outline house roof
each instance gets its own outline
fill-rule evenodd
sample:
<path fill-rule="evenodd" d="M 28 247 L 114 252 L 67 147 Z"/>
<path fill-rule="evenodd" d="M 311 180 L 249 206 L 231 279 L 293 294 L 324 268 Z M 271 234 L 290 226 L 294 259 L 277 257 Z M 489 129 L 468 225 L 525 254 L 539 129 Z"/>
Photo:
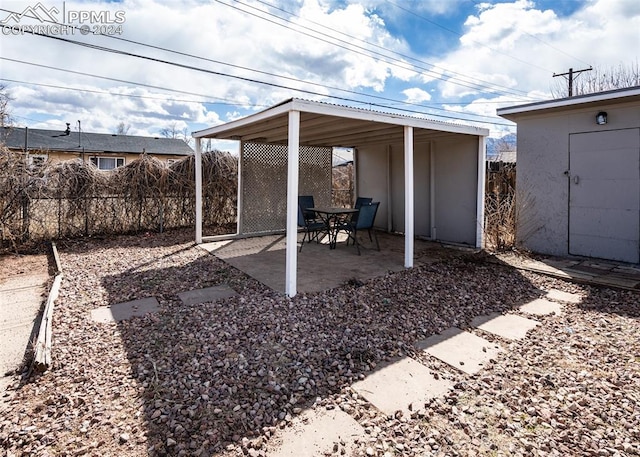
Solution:
<path fill-rule="evenodd" d="M 128 153 L 139 154 L 144 152 L 156 155 L 185 155 L 193 154 L 193 150 L 182 140 L 178 139 L 95 133 L 81 132 L 83 133 L 73 132 L 67 135 L 63 130 L 51 130 L 9 127 L 4 127 L 1 139 L 9 149 L 17 149 L 24 150 L 26 141 L 28 151 L 41 150 L 68 152 L 103 153 L 117 153 L 121 154 Z"/>
<path fill-rule="evenodd" d="M 300 145 L 335 147 L 354 147 L 380 142 L 391 143 L 404 140 L 404 126 L 414 127 L 414 141 L 423 141 L 458 134 L 488 136 L 490 130 L 482 128 L 402 115 L 292 98 L 262 111 L 240 119 L 192 133 L 194 138 L 209 138 L 239 140 L 251 142 L 286 144 L 288 140 L 288 113 L 292 111 L 300 111 Z"/>
<path fill-rule="evenodd" d="M 497 115 L 512 120 L 523 115 L 535 113 L 543 111 L 548 112 L 554 112 L 565 111 L 574 108 L 581 108 L 596 105 L 607 104 L 607 105 L 637 101 L 640 102 L 640 86 L 633 87 L 570 97 L 509 107 L 501 108 L 497 110 Z"/>

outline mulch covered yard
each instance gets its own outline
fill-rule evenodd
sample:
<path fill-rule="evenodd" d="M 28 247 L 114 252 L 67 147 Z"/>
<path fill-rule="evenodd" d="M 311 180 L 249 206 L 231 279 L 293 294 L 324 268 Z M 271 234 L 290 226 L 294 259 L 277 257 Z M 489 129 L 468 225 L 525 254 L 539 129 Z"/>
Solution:
<path fill-rule="evenodd" d="M 58 246 L 65 276 L 54 315 L 53 370 L 17 382 L 1 404 L 0 442 L 9 456 L 85 455 L 108 456 L 188 455 L 213 456 L 268 455 L 271 435 L 306 408 L 343 408 L 365 427 L 367 438 L 356 443 L 357 455 L 455 456 L 495 455 L 516 456 L 628 456 L 640 454 L 640 296 L 635 292 L 578 285 L 484 261 L 482 256 L 471 254 L 394 273 L 367 282 L 353 281 L 335 289 L 285 298 L 194 245 L 192 230 L 166 233 L 60 242 Z M 582 304 L 565 306 L 565 314 L 540 317 L 541 325 L 520 341 L 498 341 L 507 351 L 477 375 L 469 376 L 415 350 L 414 342 L 453 326 L 468 328 L 473 317 L 494 312 L 516 311 L 519 306 L 543 295 L 551 288 L 582 295 Z M 415 410 L 411 416 L 385 416 L 348 388 L 384 361 L 397 356 L 413 357 L 456 386 L 450 393 Z M 158 298 L 161 312 L 119 323 L 101 324 L 90 321 L 91 309 L 150 296 Z M 178 292 L 228 283 L 239 295 L 216 302 L 186 306 L 179 300 Z"/>

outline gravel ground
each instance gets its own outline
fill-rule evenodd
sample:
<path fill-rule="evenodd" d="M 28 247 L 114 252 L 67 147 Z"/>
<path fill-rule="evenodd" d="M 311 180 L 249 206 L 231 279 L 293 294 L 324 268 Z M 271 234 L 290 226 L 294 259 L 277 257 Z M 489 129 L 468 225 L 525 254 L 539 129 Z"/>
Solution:
<path fill-rule="evenodd" d="M 54 316 L 54 369 L 23 379 L 1 405 L 0 442 L 7 456 L 152 456 L 175 455 L 216 456 L 267 455 L 273 434 L 306 408 L 342 408 L 365 427 L 366 437 L 356 443 L 357 455 L 401 456 L 640 456 L 640 295 L 634 292 L 577 285 L 484 262 L 481 256 L 469 255 L 316 294 L 302 294 L 288 300 L 193 245 L 190 231 L 58 243 L 65 276 Z M 413 343 L 454 325 L 465 329 L 476 315 L 512 310 L 553 288 L 582 295 L 581 305 L 567 305 L 563 315 L 539 318 L 543 323 L 520 342 L 499 341 L 508 350 L 479 374 L 469 377 L 414 350 Z M 409 416 L 384 416 L 348 387 L 380 363 L 398 355 L 412 357 L 429 367 L 433 373 L 452 380 L 456 386 L 445 398 L 435 399 Z M 116 324 L 96 324 L 88 319 L 93 308 L 149 296 L 158 297 L 162 310 L 157 314 Z M 239 293 L 237 297 L 203 305 L 183 306 L 177 292 L 227 283 Z M 336 456 L 345 448 L 335 443 Z M 473 330 L 487 339 L 498 338 Z"/>

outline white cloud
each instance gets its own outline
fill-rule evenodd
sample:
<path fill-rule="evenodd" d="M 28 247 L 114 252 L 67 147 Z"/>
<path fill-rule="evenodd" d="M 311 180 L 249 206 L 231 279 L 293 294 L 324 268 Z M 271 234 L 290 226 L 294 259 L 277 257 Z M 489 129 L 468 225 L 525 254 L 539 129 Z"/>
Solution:
<path fill-rule="evenodd" d="M 463 80 L 474 81 L 483 86 L 488 85 L 497 86 L 500 93 L 513 92 L 511 96 L 490 98 L 491 101 L 509 98 L 512 105 L 534 100 L 552 98 L 552 88 L 567 82 L 553 77 L 553 73 L 564 73 L 570 68 L 581 69 L 591 65 L 608 67 L 637 62 L 640 39 L 637 31 L 640 27 L 640 9 L 637 2 L 623 1 L 613 3 L 603 0 L 588 1 L 583 8 L 568 16 L 560 16 L 550 10 L 539 10 L 534 1 L 520 0 L 510 3 L 482 4 L 476 15 L 469 17 L 465 23 L 466 31 L 460 40 L 460 46 L 437 65 L 469 77 Z M 443 97 L 455 100 L 459 97 L 475 96 L 477 100 L 465 109 L 469 112 L 495 113 L 495 106 L 489 105 L 484 109 L 477 109 L 483 101 L 482 89 L 456 84 L 451 81 L 438 85 Z"/>
<path fill-rule="evenodd" d="M 495 116 L 495 104 L 550 97 L 550 88 L 560 81 L 552 74 L 591 65 L 608 67 L 637 62 L 640 45 L 637 31 L 640 27 L 640 2 L 629 0 L 588 0 L 574 13 L 566 16 L 538 6 L 535 1 L 521 0 L 482 4 L 466 19 L 462 37 L 451 36 L 451 51 L 444 56 L 413 55 L 408 40 L 417 39 L 401 28 L 387 27 L 384 17 L 396 19 L 408 13 L 379 0 L 346 1 L 302 0 L 280 3 L 282 9 L 296 13 L 283 27 L 275 24 L 278 20 L 264 12 L 265 3 L 249 0 L 229 4 L 196 2 L 165 3 L 158 0 L 125 0 L 121 2 L 65 1 L 66 10 L 124 11 L 123 38 L 179 51 L 180 55 L 111 38 L 76 35 L 65 37 L 199 68 L 211 73 L 100 51 L 45 38 L 26 36 L 2 36 L 2 58 L 15 60 L 0 60 L 3 78 L 73 89 L 29 85 L 16 82 L 7 83 L 14 94 L 13 110 L 20 124 L 49 123 L 59 125 L 81 119 L 84 127 L 110 133 L 121 121 L 132 126 L 130 133 L 155 135 L 170 122 L 184 122 L 192 131 L 231 120 L 294 96 L 318 100 L 327 94 L 346 95 L 335 88 L 351 91 L 375 91 L 395 100 L 406 98 L 410 102 L 449 102 L 448 110 Z M 468 8 L 468 1 L 424 0 L 409 3 L 412 11 L 439 20 L 454 17 L 459 8 Z M 368 49 L 390 56 L 392 50 L 437 65 L 419 77 L 408 65 L 385 62 L 388 58 L 371 58 L 362 48 L 365 40 L 378 46 Z M 34 2 L 3 2 L 4 8 L 20 11 Z M 317 94 L 294 91 L 288 88 L 303 89 Z M 495 94 L 488 93 L 485 86 L 493 86 Z M 111 80 L 92 77 L 82 73 L 102 76 Z M 14 61 L 34 62 L 37 67 Z M 197 59 L 183 54 L 199 56 L 210 60 Z M 422 40 L 430 38 L 426 28 Z M 281 11 L 271 10 L 281 16 L 287 16 Z"/>
<path fill-rule="evenodd" d="M 419 88 L 410 88 L 401 92 L 406 96 L 406 100 L 411 103 L 419 103 L 431 100 L 431 95 L 427 92 Z"/>
<path fill-rule="evenodd" d="M 124 34 L 115 36 L 210 59 L 203 60 L 149 48 L 111 38 L 75 35 L 63 37 L 204 69 L 218 74 L 190 70 L 138 58 L 99 51 L 45 38 L 29 36 L 3 36 L 3 57 L 36 64 L 32 66 L 17 62 L 3 61 L 3 76 L 14 80 L 95 90 L 122 90 L 123 82 L 94 78 L 88 74 L 124 81 L 201 94 L 209 101 L 233 102 L 245 107 L 274 104 L 290 97 L 319 98 L 313 94 L 295 92 L 285 87 L 297 88 L 328 95 L 330 89 L 315 85 L 314 82 L 350 90 L 366 88 L 381 92 L 391 74 L 405 79 L 409 77 L 405 70 L 392 69 L 387 64 L 347 49 L 365 45 L 358 40 L 372 41 L 383 47 L 403 47 L 403 43 L 385 30 L 383 21 L 360 5 L 354 4 L 339 8 L 330 8 L 316 0 L 304 0 L 294 18 L 282 27 L 272 22 L 282 22 L 259 11 L 267 8 L 261 3 L 233 4 L 185 2 L 167 4 L 154 0 L 127 0 L 117 3 L 80 2 L 66 1 L 66 10 L 123 11 L 125 22 L 121 24 Z M 194 124 L 209 122 L 217 117 L 207 114 L 200 103 L 163 102 L 146 99 L 134 99 L 56 89 L 31 88 L 32 97 L 19 100 L 20 110 L 27 119 L 34 110 L 58 116 L 68 115 L 94 118 L 93 125 L 107 126 L 120 121 L 108 122 L 103 117 L 136 118 L 135 113 L 160 123 L 166 118 L 183 119 L 191 117 Z M 174 98 L 195 97 L 139 87 L 135 91 L 151 96 Z M 11 2 L 11 8 L 19 12 L 33 2 Z M 324 36 L 312 31 L 322 29 L 318 24 L 324 24 L 335 31 L 324 30 Z M 278 78 L 267 73 L 289 76 L 298 80 Z M 264 81 L 281 87 L 258 83 Z M 62 68 L 65 72 L 46 67 Z M 263 73 L 249 71 L 255 68 Z"/>

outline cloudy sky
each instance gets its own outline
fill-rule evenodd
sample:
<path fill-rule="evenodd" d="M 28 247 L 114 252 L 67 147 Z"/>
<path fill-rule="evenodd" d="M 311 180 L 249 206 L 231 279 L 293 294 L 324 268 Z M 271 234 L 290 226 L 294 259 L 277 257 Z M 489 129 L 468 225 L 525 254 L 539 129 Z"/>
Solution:
<path fill-rule="evenodd" d="M 1 1 L 0 20 L 3 24 L 0 46 L 0 83 L 9 90 L 11 111 L 15 125 L 64 130 L 67 121 L 73 129 L 103 133 L 114 133 L 122 122 L 130 134 L 158 136 L 163 128 L 188 133 L 241 117 L 293 97 L 408 114 L 487 127 L 497 137 L 516 130 L 511 123 L 494 115 L 497 108 L 552 98 L 568 86 L 565 77 L 552 75 L 592 67 L 602 72 L 638 65 L 640 45 L 640 2 L 634 0 L 521 0 L 510 1 L 444 0 L 229 0 L 187 1 L 127 0 L 119 2 L 33 1 Z M 43 36 L 30 35 L 34 25 Z"/>

